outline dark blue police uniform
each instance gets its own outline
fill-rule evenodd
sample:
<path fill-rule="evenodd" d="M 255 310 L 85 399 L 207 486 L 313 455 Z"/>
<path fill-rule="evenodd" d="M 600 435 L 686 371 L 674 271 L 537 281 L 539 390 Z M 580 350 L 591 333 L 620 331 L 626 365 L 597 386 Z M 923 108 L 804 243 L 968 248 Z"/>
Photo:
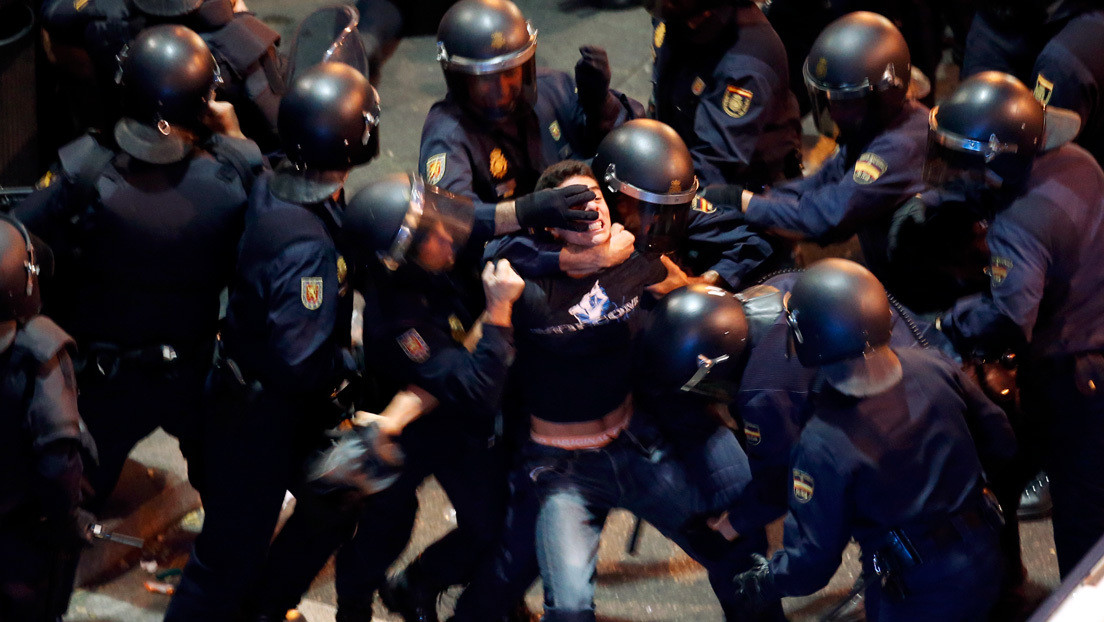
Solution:
<path fill-rule="evenodd" d="M 383 275 L 365 290 L 365 335 L 367 363 L 383 395 L 392 395 L 412 384 L 435 396 L 439 406 L 407 426 L 399 440 L 404 456 L 404 468 L 398 480 L 385 490 L 370 497 L 362 508 L 332 508 L 319 499 L 303 498 L 310 505 L 298 508 L 273 544 L 259 596 L 262 612 L 281 612 L 294 608 L 338 545 L 335 582 L 340 610 L 369 611 L 373 595 L 410 538 L 418 505 L 415 490 L 427 476 L 434 475 L 445 490 L 457 514 L 458 527 L 423 551 L 418 562 L 420 578 L 430 584 L 417 587 L 437 590 L 468 581 L 473 568 L 493 541 L 502 522 L 506 492 L 500 452 L 493 442 L 494 424 L 509 362 L 513 359 L 513 329 L 485 324 L 475 350 L 469 353 L 462 343 L 462 331 L 471 326 L 475 316 L 464 291 L 446 274 L 431 275 L 414 264 L 405 264 L 391 275 Z"/>
<path fill-rule="evenodd" d="M 800 122 L 796 98 L 789 89 L 788 67 L 780 61 L 786 53 L 781 41 L 759 8 L 750 3 L 743 6 L 717 8 L 710 17 L 711 23 L 697 29 L 710 33 L 700 33 L 676 24 L 656 23 L 653 35 L 654 68 L 653 73 L 653 99 L 655 118 L 671 126 L 685 142 L 690 151 L 699 181 L 703 186 L 714 184 L 737 184 L 757 190 L 782 180 L 800 175 Z"/>
<path fill-rule="evenodd" d="M 428 183 L 472 199 L 485 207 L 530 193 L 541 173 L 547 166 L 566 159 L 585 159 L 592 157 L 598 144 L 607 132 L 623 122 L 644 115 L 639 103 L 613 91 L 622 106 L 608 111 L 617 113 L 590 124 L 576 98 L 574 81 L 567 73 L 542 69 L 537 72 L 537 99 L 532 110 L 505 124 L 489 124 L 468 113 L 450 95 L 433 105 L 424 123 L 419 156 L 420 169 Z M 477 222 L 477 226 L 490 224 L 493 235 L 493 212 L 488 221 Z M 480 239 L 490 239 L 478 229 L 472 234 Z M 488 214 L 477 210 L 477 215 L 484 219 Z M 598 126 L 599 132 L 587 131 Z"/>
<path fill-rule="evenodd" d="M 218 63 L 223 82 L 218 88 L 218 99 L 233 103 L 243 133 L 257 143 L 266 154 L 278 148 L 276 120 L 280 96 L 283 91 L 283 60 L 276 51 L 280 35 L 251 13 L 233 11 L 234 0 L 205 0 L 197 10 L 183 16 L 164 18 L 146 15 L 123 0 L 91 0 L 87 2 L 74 2 L 70 0 L 51 0 L 41 8 L 45 27 L 55 45 L 66 46 L 58 58 L 66 72 L 66 84 L 75 80 L 79 89 L 78 105 L 71 112 L 84 127 L 110 128 L 118 116 L 120 103 L 114 77 L 118 69 L 117 54 L 145 27 L 167 22 L 180 24 L 193 30 L 203 38 Z"/>
<path fill-rule="evenodd" d="M 295 482 L 300 463 L 325 428 L 336 423 L 328 414 L 329 398 L 349 368 L 348 350 L 352 305 L 344 260 L 339 247 L 342 202 L 331 199 L 312 205 L 288 204 L 269 192 L 270 174 L 258 179 L 251 195 L 222 337 L 225 347 L 222 361 L 208 381 L 213 403 L 207 414 L 199 467 L 206 518 L 180 585 L 166 615 L 166 620 L 233 620 L 244 598 L 257 581 L 286 491 Z"/>
<path fill-rule="evenodd" d="M 107 149 L 89 134 L 59 150 L 60 164 L 42 180 L 46 187 L 30 196 L 14 213 L 56 251 L 56 275 L 47 291 L 46 310 L 78 343 L 77 369 L 81 388 L 79 409 L 99 447 L 99 466 L 88 476 L 97 495 L 93 507 L 101 505 L 113 490 L 127 456 L 136 443 L 160 426 L 178 438 L 186 457 L 194 457 L 204 379 L 210 364 L 218 322 L 220 292 L 230 281 L 247 195 L 237 167 L 245 156 L 259 164 L 261 155 L 253 142 L 217 136 L 208 145 L 212 152 L 197 149 L 181 162 L 156 166 Z M 226 160 L 223 150 L 232 150 L 237 154 Z"/>
<path fill-rule="evenodd" d="M 745 216 L 748 222 L 760 226 L 792 231 L 818 241 L 839 241 L 857 232 L 867 267 L 893 291 L 895 285 L 886 273 L 888 233 L 893 212 L 903 202 L 926 188 L 922 175 L 927 146 L 928 109 L 919 103 L 907 101 L 899 115 L 880 133 L 864 144 L 845 144 L 811 176 L 776 186 L 764 193 L 755 195 L 748 204 Z"/>
<path fill-rule="evenodd" d="M 1072 19 L 1046 45 L 1036 60 L 1032 73 L 1036 98 L 1046 105 L 1064 108 L 1078 113 L 1081 118 L 1082 126 L 1076 142 L 1090 152 L 1099 163 L 1104 162 L 1104 95 L 1099 91 L 1104 83 L 1104 55 L 1100 54 L 1100 38 L 1104 31 L 1104 11 L 1097 10 L 1086 13 Z"/>
<path fill-rule="evenodd" d="M 785 514 L 788 502 L 787 496 L 790 456 L 810 413 L 807 406 L 816 370 L 803 367 L 791 351 L 789 330 L 781 301 L 801 272 L 795 271 L 770 278 L 760 285 L 741 292 L 750 327 L 749 350 L 739 389 L 730 408 L 743 424 L 747 456 L 752 470 L 752 481 L 730 505 L 729 521 L 738 533 L 750 533 Z M 891 345 L 898 349 L 927 347 L 929 324 L 912 318 L 903 307 L 894 309 Z"/>
<path fill-rule="evenodd" d="M 81 498 L 81 480 L 84 455 L 95 455 L 77 411 L 77 387 L 70 353 L 75 343 L 64 331 L 45 316 L 37 316 L 18 326 L 16 321 L 0 322 L 0 474 L 0 560 L 0 620 L 58 621 L 67 609 L 79 552 L 84 543 L 78 536 L 75 513 Z"/>
<path fill-rule="evenodd" d="M 1098 391 L 1104 367 L 1104 273 L 1095 258 L 1104 253 L 1104 239 L 1098 233 L 1104 224 L 1104 174 L 1090 154 L 1076 145 L 1067 145 L 1037 156 L 1023 190 L 992 222 L 986 236 L 991 253 L 990 294 L 962 299 L 942 319 L 942 328 L 961 351 L 999 352 L 1014 343 L 1026 343 L 1027 357 L 1019 376 L 1032 437 L 1042 440 L 1054 503 L 1055 540 L 1061 573 L 1067 573 L 1104 532 L 1104 486 L 1095 475 L 1104 469 L 1104 399 Z"/>
<path fill-rule="evenodd" d="M 803 431 L 792 457 L 790 512 L 785 521 L 784 547 L 769 561 L 776 590 L 783 595 L 809 594 L 825 585 L 837 569 L 850 538 L 856 538 L 863 550 L 864 573 L 881 573 L 883 581 L 874 580 L 867 586 L 865 603 L 868 620 L 983 620 L 996 599 L 1003 564 L 997 546 L 996 515 L 982 495 L 983 478 L 979 455 L 995 461 L 1008 459 L 1016 446 L 1005 415 L 973 386 L 952 363 L 929 351 L 895 350 L 903 368 L 903 381 L 879 394 L 862 399 L 845 396 L 821 382 L 812 399 L 814 413 Z"/>

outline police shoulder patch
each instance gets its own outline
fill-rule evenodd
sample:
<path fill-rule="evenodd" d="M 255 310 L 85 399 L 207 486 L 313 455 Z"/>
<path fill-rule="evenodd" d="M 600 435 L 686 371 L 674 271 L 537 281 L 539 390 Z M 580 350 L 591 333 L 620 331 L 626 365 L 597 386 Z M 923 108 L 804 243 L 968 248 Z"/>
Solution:
<path fill-rule="evenodd" d="M 712 203 L 701 196 L 695 196 L 691 204 L 693 210 L 708 214 L 716 212 L 716 206 Z"/>
<path fill-rule="evenodd" d="M 1053 93 L 1054 86 L 1053 82 L 1044 77 L 1042 73 L 1037 74 L 1037 79 L 1033 93 L 1036 100 L 1040 102 L 1044 106 L 1048 105 Z"/>
<path fill-rule="evenodd" d="M 856 183 L 863 184 L 868 184 L 873 182 L 880 178 L 886 171 L 888 166 L 884 159 L 872 152 L 866 152 L 861 155 L 855 165 L 853 175 L 853 179 Z"/>
<path fill-rule="evenodd" d="M 745 423 L 744 430 L 746 440 L 748 444 L 754 446 L 760 444 L 761 440 L 761 431 L 758 425 L 750 423 Z"/>
<path fill-rule="evenodd" d="M 814 480 L 809 474 L 799 469 L 793 469 L 793 493 L 796 500 L 801 503 L 806 503 L 812 499 L 814 492 Z"/>
<path fill-rule="evenodd" d="M 446 158 L 446 153 L 438 153 L 428 158 L 425 165 L 426 181 L 431 185 L 435 185 L 440 182 L 445 172 Z"/>
<path fill-rule="evenodd" d="M 752 92 L 746 89 L 740 88 L 733 85 L 728 85 L 725 92 L 722 102 L 722 107 L 727 115 L 734 118 L 740 118 L 746 115 L 750 107 L 753 96 Z"/>
<path fill-rule="evenodd" d="M 309 310 L 316 310 L 321 306 L 323 298 L 323 279 L 320 277 L 303 277 L 301 280 L 301 301 L 304 307 Z"/>
<path fill-rule="evenodd" d="M 992 256 L 989 268 L 987 269 L 993 285 L 1000 285 L 1007 277 L 1009 271 L 1013 266 L 1013 260 L 1004 257 Z"/>
<path fill-rule="evenodd" d="M 705 84 L 703 80 L 699 77 L 695 77 L 691 85 L 691 92 L 696 96 L 700 96 L 704 90 Z"/>
<path fill-rule="evenodd" d="M 426 342 L 420 335 L 416 329 L 411 328 L 398 337 L 397 341 L 404 354 L 411 360 L 416 363 L 422 363 L 429 359 L 430 349 Z"/>

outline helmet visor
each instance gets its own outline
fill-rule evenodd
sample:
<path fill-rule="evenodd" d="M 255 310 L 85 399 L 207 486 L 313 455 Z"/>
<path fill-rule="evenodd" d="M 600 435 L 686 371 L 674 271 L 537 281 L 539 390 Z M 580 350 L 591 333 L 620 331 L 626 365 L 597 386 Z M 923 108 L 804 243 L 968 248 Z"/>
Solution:
<path fill-rule="evenodd" d="M 534 100 L 535 86 L 535 62 L 526 62 L 520 65 L 510 67 L 494 73 L 471 74 L 462 72 L 446 71 L 446 79 L 450 93 L 472 112 L 480 118 L 492 121 L 508 118 L 518 110 L 520 103 Z"/>
<path fill-rule="evenodd" d="M 351 66 L 367 77 L 368 73 L 368 56 L 357 30 L 359 15 L 354 7 L 346 5 L 334 5 L 318 9 L 306 17 L 297 28 L 290 51 L 286 78 L 286 82 L 290 84 L 298 74 L 321 62 L 340 62 Z"/>
<path fill-rule="evenodd" d="M 448 270 L 468 241 L 474 221 L 474 207 L 471 200 L 426 184 L 416 176 L 411 183 L 411 198 L 407 213 L 390 249 L 380 256 L 385 266 L 393 270 L 406 261 L 414 261 L 432 271 Z"/>
<path fill-rule="evenodd" d="M 437 58 L 446 72 L 455 72 L 473 75 L 493 74 L 524 65 L 535 57 L 537 32 L 527 20 L 526 25 L 529 40 L 520 49 L 501 55 L 485 59 L 470 58 L 451 54 L 443 41 L 437 41 L 438 50 Z"/>

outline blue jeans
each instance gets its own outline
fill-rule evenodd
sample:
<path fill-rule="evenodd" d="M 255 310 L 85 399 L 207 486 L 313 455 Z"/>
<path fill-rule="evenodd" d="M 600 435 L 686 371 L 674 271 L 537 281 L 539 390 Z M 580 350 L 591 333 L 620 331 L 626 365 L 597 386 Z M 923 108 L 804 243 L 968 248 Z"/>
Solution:
<path fill-rule="evenodd" d="M 546 622 L 595 620 L 594 608 L 595 576 L 600 534 L 609 511 L 616 507 L 627 509 L 651 524 L 707 568 L 715 585 L 731 586 L 732 573 L 746 562 L 748 552 L 738 547 L 724 560 L 708 559 L 690 548 L 680 529 L 692 518 L 712 509 L 679 460 L 673 457 L 657 430 L 637 415 L 619 437 L 603 448 L 588 450 L 566 450 L 529 443 L 525 449 L 525 466 L 535 486 L 539 504 L 536 526 L 537 555 L 544 585 Z M 717 595 L 724 605 L 731 597 L 727 589 Z"/>

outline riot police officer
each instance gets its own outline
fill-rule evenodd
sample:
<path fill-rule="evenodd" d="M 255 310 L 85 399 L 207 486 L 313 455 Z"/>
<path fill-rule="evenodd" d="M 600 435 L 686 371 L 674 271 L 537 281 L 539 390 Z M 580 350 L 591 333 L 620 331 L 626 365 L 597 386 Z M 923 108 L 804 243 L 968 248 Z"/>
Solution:
<path fill-rule="evenodd" d="M 271 174 L 259 177 L 253 187 L 222 335 L 223 353 L 210 381 L 214 403 L 204 425 L 200 489 L 206 513 L 205 523 L 166 616 L 166 620 L 233 620 L 259 577 L 285 492 L 296 480 L 298 466 L 324 429 L 335 424 L 330 398 L 352 368 L 349 347 L 352 300 L 341 230 L 344 201 L 341 189 L 350 169 L 378 154 L 379 99 L 363 74 L 343 63 L 327 62 L 298 73 L 280 106 L 279 127 L 287 159 Z"/>
<path fill-rule="evenodd" d="M 79 107 L 72 110 L 82 129 L 109 127 L 117 118 L 121 95 L 113 83 L 115 74 L 115 56 L 141 29 L 160 24 L 179 24 L 195 31 L 204 39 L 218 63 L 222 80 L 217 89 L 219 99 L 231 103 L 236 110 L 242 132 L 268 153 L 277 149 L 276 120 L 278 104 L 284 88 L 284 60 L 277 50 L 280 35 L 250 12 L 243 11 L 236 0 L 92 0 L 84 4 L 61 0 L 44 3 L 42 10 L 45 26 L 67 80 L 76 80 L 79 85 Z"/>
<path fill-rule="evenodd" d="M 1100 422 L 1101 399 L 1096 391 L 1104 333 L 1101 288 L 1104 277 L 1095 263 L 1082 260 L 1101 252 L 1099 237 L 1093 233 L 1101 222 L 1104 199 L 1104 174 L 1090 154 L 1076 145 L 1062 144 L 1075 136 L 1077 124 L 1064 125 L 1062 113 L 1044 109 L 1021 82 L 1006 74 L 986 71 L 965 81 L 932 113 L 931 140 L 926 174 L 935 185 L 954 189 L 988 209 L 993 218 L 986 235 L 990 254 L 990 293 L 962 299 L 941 318 L 941 328 L 962 352 L 994 356 L 1011 347 L 1023 354 L 1019 380 L 1027 416 L 1025 438 L 1038 439 L 1038 445 L 1024 443 L 1022 449 L 1029 457 L 1040 454 L 1051 480 L 1057 554 L 1061 574 L 1067 574 L 1104 531 L 1104 490 L 1090 474 L 1099 469 L 1104 431 Z"/>
<path fill-rule="evenodd" d="M 736 578 L 736 587 L 750 600 L 809 593 L 823 586 L 834 573 L 849 539 L 856 538 L 863 550 L 866 613 L 869 619 L 983 619 L 996 600 L 1002 567 L 997 540 L 998 510 L 984 498 L 982 464 L 997 464 L 1011 457 L 1015 443 L 1006 418 L 951 362 L 927 350 L 890 348 L 891 314 L 884 289 L 869 271 L 848 260 L 828 259 L 813 265 L 797 278 L 784 306 L 800 364 L 818 369 L 812 400 L 813 412 L 791 456 L 792 483 L 782 551 Z"/>
<path fill-rule="evenodd" d="M 610 70 L 605 50 L 583 46 L 574 79 L 566 73 L 536 69 L 535 57 L 537 32 L 510 0 L 461 0 L 445 13 L 438 29 L 438 53 L 449 93 L 432 107 L 423 127 L 419 159 L 427 183 L 476 200 L 477 217 L 473 236 L 482 239 L 527 228 L 561 227 L 576 219 L 590 219 L 593 214 L 583 210 L 551 210 L 554 204 L 584 205 L 590 198 L 589 192 L 576 196 L 570 187 L 531 194 L 538 176 L 548 165 L 567 158 L 590 157 L 605 134 L 625 120 L 644 115 L 641 104 L 609 88 Z M 612 257 L 598 250 L 579 256 L 561 256 L 542 261 L 553 269 L 602 267 L 628 254 Z"/>
<path fill-rule="evenodd" d="M 180 25 L 149 28 L 138 35 L 121 60 L 120 76 L 127 103 L 112 135 L 118 147 L 99 134 L 88 134 L 59 150 L 60 163 L 39 182 L 43 187 L 19 206 L 14 213 L 55 250 L 57 273 L 46 301 L 48 311 L 79 344 L 80 411 L 99 446 L 99 466 L 89 476 L 96 495 L 91 507 L 100 507 L 114 488 L 129 450 L 159 425 L 178 438 L 185 455 L 192 458 L 203 383 L 212 354 L 219 313 L 219 293 L 229 282 L 248 188 L 262 158 L 255 144 L 243 138 L 213 133 L 200 121 L 218 113 L 233 126 L 230 106 L 212 99 L 218 76 L 217 64 L 201 37 Z"/>
<path fill-rule="evenodd" d="M 77 411 L 77 389 L 71 354 L 75 342 L 47 317 L 40 315 L 41 297 L 38 278 L 42 265 L 35 242 L 21 223 L 4 214 L 0 218 L 0 414 L 3 483 L 0 487 L 0 556 L 5 560 L 0 570 L 0 619 L 34 622 L 58 622 L 67 609 L 81 538 L 88 538 L 78 505 L 81 499 L 80 482 L 84 457 L 95 455 Z"/>
<path fill-rule="evenodd" d="M 840 148 L 817 172 L 806 178 L 777 186 L 761 194 L 730 187 L 727 192 L 705 193 L 712 202 L 739 204 L 749 223 L 790 232 L 798 237 L 822 241 L 842 240 L 857 232 L 865 263 L 882 278 L 887 278 L 887 240 L 891 215 L 900 204 L 925 188 L 922 178 L 924 134 L 928 109 L 906 97 L 910 81 L 910 54 L 902 36 L 888 19 L 872 13 L 855 11 L 831 23 L 817 39 L 804 64 L 804 79 L 813 103 L 815 123 L 823 134 L 836 138 Z M 890 290 L 897 290 L 896 283 L 889 281 Z"/>
<path fill-rule="evenodd" d="M 702 185 L 730 183 L 756 189 L 801 175 L 800 124 L 797 102 L 789 87 L 789 75 L 784 61 L 786 51 L 776 33 L 757 6 L 749 0 L 698 0 L 689 3 L 659 0 L 652 9 L 659 21 L 654 25 L 653 117 L 673 127 L 687 145 L 693 158 L 695 171 Z"/>
<path fill-rule="evenodd" d="M 1039 54 L 1050 39 L 1058 33 L 1071 18 L 1092 8 L 1095 3 L 1090 0 L 980 0 L 966 39 L 961 75 L 963 79 L 984 71 L 998 71 L 1011 74 L 1027 84 L 1033 80 L 1032 68 Z"/>

